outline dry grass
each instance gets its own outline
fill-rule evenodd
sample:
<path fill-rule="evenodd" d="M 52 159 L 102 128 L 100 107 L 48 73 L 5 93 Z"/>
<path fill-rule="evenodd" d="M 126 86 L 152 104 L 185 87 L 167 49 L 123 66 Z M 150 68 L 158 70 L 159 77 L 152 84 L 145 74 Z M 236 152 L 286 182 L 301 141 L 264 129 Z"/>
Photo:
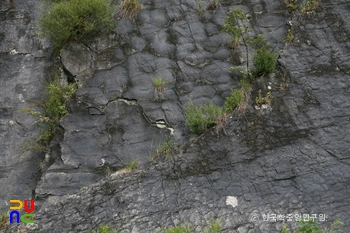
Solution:
<path fill-rule="evenodd" d="M 119 9 L 118 8 L 118 12 L 122 18 L 131 18 L 131 19 L 136 17 L 137 15 L 141 10 L 142 4 L 140 4 L 138 0 L 124 0 L 121 5 Z"/>
<path fill-rule="evenodd" d="M 210 0 L 208 7 L 207 5 L 207 10 L 216 10 L 220 5 L 220 0 Z"/>

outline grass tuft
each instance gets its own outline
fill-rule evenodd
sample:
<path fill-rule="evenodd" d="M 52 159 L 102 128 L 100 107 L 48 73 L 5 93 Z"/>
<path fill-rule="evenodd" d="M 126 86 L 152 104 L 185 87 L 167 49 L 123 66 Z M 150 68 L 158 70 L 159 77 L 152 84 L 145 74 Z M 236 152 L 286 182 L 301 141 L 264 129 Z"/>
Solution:
<path fill-rule="evenodd" d="M 140 4 L 138 0 L 123 0 L 119 9 L 118 8 L 118 12 L 122 18 L 131 18 L 129 19 L 135 18 L 140 11 L 141 11 L 142 5 L 143 4 Z"/>
<path fill-rule="evenodd" d="M 200 106 L 199 107 L 195 105 L 191 102 L 190 104 L 186 106 L 185 111 L 185 116 L 187 125 L 189 126 L 192 133 L 199 134 L 203 133 L 205 130 L 211 127 L 216 125 L 216 121 L 218 116 L 223 116 L 223 112 L 221 107 L 217 106 L 212 103 Z"/>

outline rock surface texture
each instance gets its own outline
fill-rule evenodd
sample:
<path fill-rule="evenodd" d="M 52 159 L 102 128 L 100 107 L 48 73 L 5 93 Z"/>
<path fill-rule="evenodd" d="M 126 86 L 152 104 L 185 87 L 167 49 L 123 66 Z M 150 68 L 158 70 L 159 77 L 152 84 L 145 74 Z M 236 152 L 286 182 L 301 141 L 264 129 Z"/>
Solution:
<path fill-rule="evenodd" d="M 279 0 L 259 1 L 223 1 L 217 9 L 198 14 L 199 2 L 192 0 L 142 1 L 143 7 L 136 20 L 120 19 L 114 33 L 99 38 L 88 44 L 72 43 L 60 53 L 60 59 L 67 74 L 75 77 L 79 82 L 77 93 L 69 105 L 70 113 L 63 118 L 51 148 L 50 161 L 37 172 L 42 155 L 31 152 L 20 153 L 20 145 L 36 132 L 32 119 L 19 110 L 31 105 L 25 100 L 41 98 L 44 88 L 43 84 L 54 64 L 47 41 L 37 36 L 35 29 L 40 1 L 4 0 L 0 7 L 0 70 L 1 74 L 0 111 L 0 185 L 0 208 L 7 212 L 9 199 L 31 199 L 32 194 L 36 197 L 35 224 L 23 226 L 22 232 L 51 232 L 63 233 L 86 232 L 103 224 L 129 232 L 150 232 L 187 222 L 195 226 L 203 226 L 212 218 L 220 218 L 223 232 L 238 233 L 281 232 L 283 220 L 272 221 L 272 215 L 293 215 L 292 222 L 285 221 L 292 228 L 296 227 L 296 215 L 310 214 L 325 215 L 328 223 L 340 218 L 344 225 L 344 232 L 350 232 L 350 90 L 350 2 L 343 0 L 322 0 L 314 13 L 302 14 L 298 12 L 288 13 L 285 2 Z M 195 105 L 212 103 L 222 106 L 231 89 L 239 88 L 238 78 L 228 68 L 245 64 L 245 48 L 237 48 L 234 52 L 229 47 L 229 35 L 220 31 L 227 13 L 238 6 L 251 16 L 250 23 L 254 34 L 263 34 L 275 50 L 280 52 L 276 74 L 262 77 L 254 83 L 250 101 L 245 112 L 236 112 L 228 117 L 224 131 L 211 129 L 200 136 L 192 136 L 185 122 L 184 109 L 191 100 Z M 254 101 L 259 89 L 266 91 L 269 85 L 274 96 L 270 109 L 254 110 Z M 174 153 L 166 158 L 162 155 L 150 162 L 150 158 L 167 140 L 175 143 Z M 151 80 L 160 76 L 167 82 L 162 94 L 156 92 Z M 288 45 L 283 41 L 289 27 L 295 31 L 295 40 Z M 132 160 L 139 161 L 139 167 L 130 173 L 121 171 Z M 17 232 L 17 226 L 8 226 L 3 232 Z"/>

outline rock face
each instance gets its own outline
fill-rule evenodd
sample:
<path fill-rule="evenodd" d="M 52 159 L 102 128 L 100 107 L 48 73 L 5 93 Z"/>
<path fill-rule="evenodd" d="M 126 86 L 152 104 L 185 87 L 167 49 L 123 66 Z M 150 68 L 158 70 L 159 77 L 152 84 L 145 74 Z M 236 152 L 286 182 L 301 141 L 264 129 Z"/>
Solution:
<path fill-rule="evenodd" d="M 36 132 L 33 120 L 18 111 L 29 105 L 25 100 L 39 98 L 43 92 L 43 82 L 53 64 L 47 49 L 48 43 L 37 37 L 32 29 L 37 19 L 38 2 L 5 1 L 0 9 L 4 34 L 0 35 L 1 45 L 0 63 L 2 91 L 1 95 L 0 124 L 1 149 L 0 180 L 2 186 L 0 207 L 6 211 L 8 199 L 29 199 L 34 189 L 36 199 L 35 224 L 25 226 L 26 232 L 83 232 L 97 228 L 101 223 L 130 232 L 147 232 L 187 222 L 201 227 L 212 218 L 221 218 L 222 232 L 281 232 L 283 220 L 295 228 L 296 216 L 315 213 L 320 222 L 325 214 L 328 222 L 338 219 L 345 223 L 344 232 L 350 232 L 349 216 L 350 106 L 350 54 L 349 43 L 350 23 L 347 19 L 349 3 L 345 1 L 321 1 L 314 14 L 288 13 L 283 1 L 249 1 L 244 5 L 222 2 L 219 8 L 198 14 L 199 4 L 194 1 L 154 1 L 144 2 L 142 10 L 135 21 L 120 19 L 114 33 L 97 39 L 89 44 L 71 44 L 59 55 L 65 70 L 79 81 L 79 89 L 68 107 L 71 113 L 65 116 L 60 123 L 60 130 L 51 146 L 50 161 L 42 170 L 43 174 L 37 174 L 37 162 L 43 155 L 27 152 L 20 156 L 17 145 Z M 197 105 L 211 102 L 222 106 L 231 89 L 239 88 L 237 76 L 229 72 L 229 67 L 245 64 L 245 50 L 239 47 L 234 53 L 228 46 L 229 35 L 220 31 L 228 11 L 238 6 L 251 15 L 250 24 L 256 34 L 263 33 L 276 52 L 280 50 L 279 67 L 275 74 L 254 82 L 251 99 L 254 100 L 259 89 L 265 91 L 270 87 L 274 98 L 270 109 L 254 110 L 254 101 L 249 102 L 246 112 L 229 116 L 224 131 L 212 129 L 197 137 L 191 135 L 185 123 L 184 108 L 191 101 Z M 150 163 L 150 158 L 168 141 L 175 143 L 174 153 L 167 158 L 161 156 Z M 152 83 L 155 77 L 162 77 L 166 83 L 163 94 L 157 93 Z M 283 41 L 290 24 L 295 33 L 295 40 L 287 46 Z M 139 168 L 129 173 L 122 170 L 133 159 L 139 162 Z M 9 226 L 4 232 L 14 232 L 17 226 Z M 281 215 L 275 222 L 271 217 Z"/>
<path fill-rule="evenodd" d="M 9 210 L 8 204 L 10 199 L 32 199 L 32 193 L 36 188 L 38 165 L 42 159 L 42 156 L 28 151 L 23 151 L 25 142 L 35 137 L 38 133 L 36 128 L 33 124 L 34 120 L 25 113 L 19 111 L 27 107 L 34 107 L 26 100 L 38 100 L 43 96 L 44 88 L 44 84 L 53 64 L 50 54 L 47 50 L 49 45 L 46 41 L 36 36 L 35 28 L 38 14 L 38 4 L 33 1 L 15 1 L 5 0 L 0 2 L 0 84 L 1 88 L 0 97 L 0 184 L 0 209 L 2 213 Z"/>

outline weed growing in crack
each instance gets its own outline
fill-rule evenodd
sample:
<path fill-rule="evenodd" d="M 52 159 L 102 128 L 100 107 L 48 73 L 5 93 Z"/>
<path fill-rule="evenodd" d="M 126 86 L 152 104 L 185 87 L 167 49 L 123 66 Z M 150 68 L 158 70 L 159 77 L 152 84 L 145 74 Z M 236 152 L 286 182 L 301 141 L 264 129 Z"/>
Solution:
<path fill-rule="evenodd" d="M 25 146 L 24 151 L 34 150 L 41 151 L 41 152 L 47 150 L 49 144 L 53 138 L 55 129 L 58 123 L 64 115 L 65 115 L 69 112 L 66 108 L 66 104 L 74 94 L 77 88 L 77 83 L 71 84 L 64 86 L 59 85 L 57 80 L 52 83 L 47 85 L 46 90 L 46 95 L 44 99 L 37 104 L 37 108 L 38 107 L 44 110 L 42 111 L 32 108 L 26 108 L 20 111 L 25 112 L 33 116 L 37 120 L 33 123 L 37 125 L 40 133 L 40 138 L 37 142 L 29 141 Z"/>
<path fill-rule="evenodd" d="M 230 68 L 230 72 L 232 72 L 238 70 L 242 76 L 241 78 L 240 76 L 240 87 L 241 85 L 240 91 L 243 98 L 241 99 L 239 104 L 235 107 L 239 107 L 240 110 L 242 110 L 246 109 L 249 99 L 251 90 L 251 82 L 253 82 L 253 78 L 254 78 L 252 70 L 249 68 L 245 68 L 241 66 L 237 66 L 239 67 L 232 67 Z"/>
<path fill-rule="evenodd" d="M 220 5 L 220 0 L 210 0 L 210 1 L 207 7 L 207 10 L 216 10 Z"/>
<path fill-rule="evenodd" d="M 201 0 L 198 4 L 198 9 L 196 9 L 196 13 L 198 16 L 202 16 L 203 15 L 205 11 L 204 2 L 202 1 Z"/>
<path fill-rule="evenodd" d="M 211 127 L 216 125 L 216 120 L 218 116 L 222 116 L 223 114 L 222 108 L 213 104 L 212 102 L 209 104 L 203 105 L 198 107 L 191 102 L 190 104 L 185 107 L 185 114 L 186 122 L 189 127 L 191 132 L 196 134 L 200 134 L 202 133 L 207 129 Z"/>
<path fill-rule="evenodd" d="M 287 9 L 289 13 L 291 13 L 297 10 L 297 5 L 293 3 L 289 3 L 287 6 Z"/>
<path fill-rule="evenodd" d="M 140 11 L 141 11 L 142 5 L 138 0 L 123 0 L 119 9 L 118 8 L 118 12 L 122 18 L 131 18 L 131 19 L 135 18 Z"/>
<path fill-rule="evenodd" d="M 290 13 L 295 12 L 293 11 L 297 10 L 297 6 L 296 4 L 298 0 L 285 0 L 285 4 L 287 5 L 287 11 Z"/>
<path fill-rule="evenodd" d="M 160 156 L 165 156 L 166 159 L 168 159 L 175 153 L 175 149 L 174 142 L 173 140 L 168 139 L 163 142 L 163 143 L 158 145 L 158 146 L 155 150 L 155 152 L 152 151 L 153 149 L 151 144 L 151 148 L 149 156 L 149 161 L 152 162 L 157 158 L 162 157 Z"/>
<path fill-rule="evenodd" d="M 154 78 L 152 81 L 153 84 L 155 89 L 154 95 L 156 100 L 160 100 L 165 99 L 164 92 L 164 88 L 165 90 L 166 83 L 162 77 L 156 77 L 158 78 Z"/>
<path fill-rule="evenodd" d="M 139 162 L 136 160 L 131 160 L 126 166 L 126 168 L 125 168 L 128 173 L 129 173 L 133 170 L 137 168 L 138 168 Z"/>
<path fill-rule="evenodd" d="M 293 41 L 295 37 L 294 31 L 292 29 L 288 29 L 286 37 L 285 36 L 284 41 L 286 42 L 286 46 L 287 45 L 293 42 Z"/>
<path fill-rule="evenodd" d="M 300 12 L 303 13 L 313 12 L 317 7 L 319 3 L 318 0 L 304 0 L 300 7 Z"/>
<path fill-rule="evenodd" d="M 267 92 L 266 96 L 264 98 L 261 93 L 262 93 L 261 88 L 258 93 L 258 96 L 256 98 L 256 103 L 259 108 L 264 104 L 269 105 L 270 105 L 272 100 L 275 97 L 270 93 L 272 92 Z"/>

